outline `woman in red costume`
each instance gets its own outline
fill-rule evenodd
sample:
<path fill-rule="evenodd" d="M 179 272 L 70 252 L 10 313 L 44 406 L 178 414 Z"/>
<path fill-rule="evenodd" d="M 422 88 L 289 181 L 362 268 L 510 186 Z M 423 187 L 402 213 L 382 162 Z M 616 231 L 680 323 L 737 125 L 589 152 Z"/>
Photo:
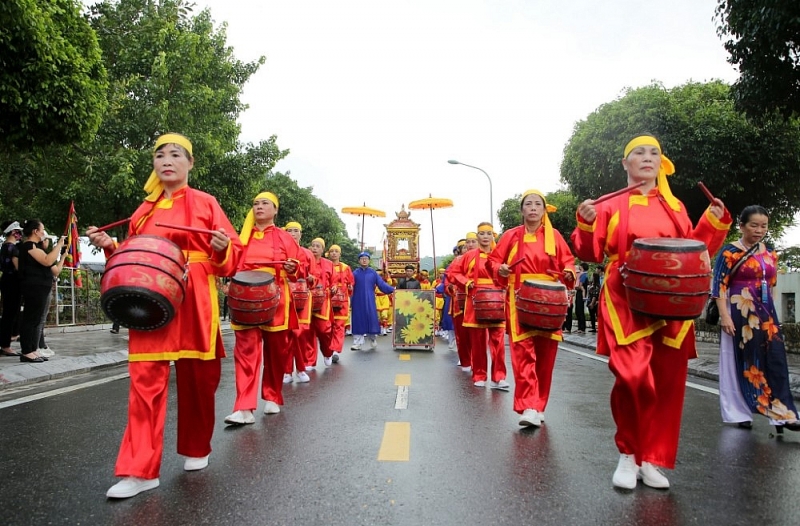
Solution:
<path fill-rule="evenodd" d="M 504 232 L 498 244 L 489 256 L 488 266 L 496 283 L 507 289 L 506 298 L 507 331 L 509 335 L 512 365 L 515 381 L 513 408 L 520 416 L 518 425 L 540 427 L 544 421 L 544 413 L 549 400 L 552 377 L 558 345 L 562 338 L 561 331 L 548 331 L 531 329 L 521 325 L 517 316 L 516 293 L 525 280 L 560 281 L 570 290 L 574 285 L 576 273 L 573 256 L 561 234 L 552 227 L 548 213 L 557 210 L 552 206 L 547 204 L 543 193 L 537 190 L 529 190 L 524 193 L 520 205 L 524 224 Z M 509 264 L 516 263 L 523 260 L 510 269 Z"/>
<path fill-rule="evenodd" d="M 472 295 L 478 289 L 497 289 L 486 266 L 489 254 L 495 246 L 493 228 L 490 223 L 484 222 L 478 225 L 477 234 L 478 247 L 465 253 L 450 269 L 448 276 L 459 287 L 467 291 L 467 297 L 462 324 L 468 339 L 471 353 L 472 377 L 475 387 L 482 387 L 486 386 L 488 364 L 487 359 L 487 339 L 492 362 L 490 388 L 506 390 L 510 387 L 506 380 L 505 351 L 505 322 L 489 323 L 478 321 Z"/>
<path fill-rule="evenodd" d="M 471 371 L 471 359 L 470 343 L 463 326 L 464 314 L 463 308 L 466 306 L 460 302 L 459 298 L 465 298 L 465 291 L 456 284 L 449 277 L 449 273 L 452 268 L 455 268 L 465 252 L 469 249 L 468 245 L 475 245 L 471 248 L 476 248 L 477 244 L 477 236 L 473 233 L 468 233 L 469 240 L 465 239 L 459 240 L 456 247 L 457 251 L 454 259 L 447 268 L 445 275 L 446 286 L 444 291 L 451 297 L 450 308 L 450 314 L 453 320 L 456 348 L 459 360 L 457 365 L 461 367 L 462 371 L 467 372 Z M 475 235 L 474 239 L 469 236 Z"/>
<path fill-rule="evenodd" d="M 292 336 L 290 340 L 291 349 L 284 376 L 284 383 L 290 383 L 294 380 L 292 374 L 295 367 L 297 371 L 297 382 L 304 383 L 311 381 L 308 373 L 315 369 L 307 361 L 307 357 L 314 345 L 312 333 L 310 327 L 312 312 L 312 304 L 309 291 L 307 293 L 305 304 L 302 309 L 297 310 L 299 328 L 292 330 Z M 302 224 L 293 221 L 286 224 L 284 230 L 291 235 L 298 245 L 300 250 L 300 269 L 297 275 L 304 275 L 308 288 L 312 287 L 314 282 L 315 266 L 314 257 L 310 250 L 300 245 L 302 234 Z"/>
<path fill-rule="evenodd" d="M 350 298 L 353 290 L 354 280 L 351 268 L 347 264 L 340 261 L 341 253 L 341 248 L 334 244 L 328 250 L 328 256 L 332 264 L 332 282 L 331 293 L 344 303 L 331 301 L 331 335 L 330 344 L 332 363 L 338 363 L 344 343 L 345 331 L 345 326 L 348 322 L 350 310 Z"/>
<path fill-rule="evenodd" d="M 273 318 L 268 324 L 257 326 L 239 325 L 232 319 L 231 327 L 234 331 L 236 339 L 234 351 L 236 383 L 236 397 L 232 413 L 225 418 L 226 423 L 232 425 L 253 424 L 254 420 L 253 412 L 257 409 L 259 384 L 261 388 L 261 396 L 265 401 L 264 414 L 278 414 L 283 403 L 282 390 L 285 367 L 290 355 L 290 340 L 291 330 L 299 328 L 288 281 L 295 281 L 304 275 L 298 275 L 300 256 L 299 246 L 291 236 L 274 223 L 279 207 L 278 199 L 272 192 L 262 192 L 255 197 L 252 208 L 246 218 L 240 234 L 240 239 L 245 248 L 238 268 L 239 272 L 252 271 L 264 272 L 272 275 L 280 292 L 280 299 Z"/>
<path fill-rule="evenodd" d="M 154 150 L 153 171 L 145 186 L 148 196 L 131 217 L 128 236 L 147 234 L 160 236 L 174 242 L 183 250 L 188 266 L 184 301 L 172 321 L 160 329 L 149 331 L 129 330 L 129 358 L 130 390 L 127 425 L 115 467 L 115 475 L 124 478 L 107 491 L 108 498 L 127 498 L 158 486 L 163 444 L 170 362 L 175 364 L 178 406 L 177 419 L 177 452 L 187 457 L 183 468 L 189 472 L 207 467 L 215 419 L 215 394 L 221 375 L 220 358 L 225 356 L 219 325 L 219 313 L 215 276 L 230 276 L 236 268 L 242 248 L 238 238 L 229 238 L 235 231 L 214 197 L 188 186 L 188 176 L 194 162 L 191 142 L 182 135 L 170 133 L 157 138 Z M 92 244 L 103 249 L 108 257 L 118 246 L 106 233 L 91 227 L 86 231 Z M 210 235 L 156 226 L 160 222 L 213 230 Z"/>
<path fill-rule="evenodd" d="M 577 209 L 578 225 L 571 237 L 576 254 L 584 261 L 601 262 L 607 256 L 610 262 L 605 268 L 605 280 L 601 291 L 598 315 L 598 353 L 610 357 L 609 366 L 616 379 L 611 394 L 611 409 L 617 428 L 615 440 L 621 455 L 612 480 L 614 487 L 633 490 L 640 478 L 646 486 L 667 489 L 670 483 L 658 467 L 673 469 L 676 458 L 689 359 L 696 356 L 693 321 L 655 319 L 634 313 L 629 309 L 620 269 L 635 239 L 655 237 L 695 239 L 705 243 L 710 253 L 718 252 L 733 221 L 721 201 L 717 198 L 693 228 L 685 207 L 671 192 L 666 176 L 674 173 L 674 164 L 664 156 L 657 139 L 644 134 L 631 140 L 625 148 L 622 162 L 629 187 L 644 182 L 644 186 L 595 206 L 594 200 L 585 200 Z"/>
<path fill-rule="evenodd" d="M 316 272 L 315 279 L 315 287 L 323 292 L 323 303 L 320 310 L 313 312 L 311 325 L 312 343 L 311 354 L 307 356 L 307 361 L 316 367 L 318 351 L 317 346 L 318 341 L 320 351 L 323 355 L 325 365 L 329 367 L 332 363 L 332 352 L 330 348 L 331 338 L 331 308 L 330 301 L 333 272 L 333 266 L 330 260 L 322 257 L 326 245 L 322 238 L 315 238 L 311 243 L 310 248 L 314 258 Z"/>

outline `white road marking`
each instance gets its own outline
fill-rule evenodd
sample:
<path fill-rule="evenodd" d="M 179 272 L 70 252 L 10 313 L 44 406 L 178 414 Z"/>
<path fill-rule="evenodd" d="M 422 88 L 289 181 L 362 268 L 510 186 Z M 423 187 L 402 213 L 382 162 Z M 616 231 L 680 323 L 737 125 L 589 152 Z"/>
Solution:
<path fill-rule="evenodd" d="M 27 403 L 62 394 L 119 380 L 129 377 L 128 373 L 121 374 L 112 376 L 101 379 L 86 382 L 49 391 L 27 396 L 4 402 L 0 402 L 0 409 L 11 407 L 22 404 Z"/>
<path fill-rule="evenodd" d="M 402 385 L 397 387 L 397 392 L 395 405 L 395 409 L 407 409 L 408 405 L 408 401 L 409 387 L 406 385 Z"/>

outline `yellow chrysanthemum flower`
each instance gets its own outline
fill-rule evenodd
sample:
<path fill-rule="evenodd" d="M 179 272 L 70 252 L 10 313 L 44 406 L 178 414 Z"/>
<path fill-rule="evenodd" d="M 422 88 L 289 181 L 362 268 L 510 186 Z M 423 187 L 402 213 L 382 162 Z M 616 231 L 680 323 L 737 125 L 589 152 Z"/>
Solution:
<path fill-rule="evenodd" d="M 395 294 L 395 306 L 399 314 L 403 316 L 411 316 L 415 314 L 415 310 L 414 310 L 417 300 L 412 291 L 398 290 Z"/>

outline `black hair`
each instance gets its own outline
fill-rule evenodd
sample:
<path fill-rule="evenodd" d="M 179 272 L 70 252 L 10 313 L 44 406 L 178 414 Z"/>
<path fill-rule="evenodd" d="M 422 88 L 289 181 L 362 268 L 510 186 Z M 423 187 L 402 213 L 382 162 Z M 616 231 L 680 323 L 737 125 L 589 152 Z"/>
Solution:
<path fill-rule="evenodd" d="M 739 217 L 739 224 L 744 225 L 748 223 L 753 215 L 763 215 L 769 218 L 769 214 L 767 210 L 763 207 L 759 205 L 749 205 L 742 210 Z"/>
<path fill-rule="evenodd" d="M 410 270 L 415 271 L 416 269 L 414 265 L 409 264 L 404 267 L 405 270 Z"/>
<path fill-rule="evenodd" d="M 23 235 L 26 237 L 30 237 L 33 233 L 35 231 L 42 225 L 41 221 L 37 219 L 31 219 L 27 220 L 23 226 Z"/>
<path fill-rule="evenodd" d="M 13 222 L 14 221 L 8 220 L 1 222 L 0 225 L 0 232 L 4 232 Z"/>
<path fill-rule="evenodd" d="M 579 264 L 584 271 L 588 271 L 589 269 L 589 264 L 585 262 L 583 262 Z"/>

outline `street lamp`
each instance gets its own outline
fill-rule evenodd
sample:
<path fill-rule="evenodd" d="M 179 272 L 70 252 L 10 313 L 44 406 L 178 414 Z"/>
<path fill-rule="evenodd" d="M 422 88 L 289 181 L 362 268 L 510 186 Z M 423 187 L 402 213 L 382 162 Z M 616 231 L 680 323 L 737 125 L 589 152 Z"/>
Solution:
<path fill-rule="evenodd" d="M 492 185 L 492 181 L 490 177 L 487 172 L 482 169 L 478 167 L 463 163 L 456 160 L 448 160 L 449 164 L 457 165 L 461 165 L 475 169 L 480 171 L 484 173 L 489 181 L 490 195 L 490 212 L 489 221 L 493 223 L 494 219 L 493 212 L 493 202 Z"/>

